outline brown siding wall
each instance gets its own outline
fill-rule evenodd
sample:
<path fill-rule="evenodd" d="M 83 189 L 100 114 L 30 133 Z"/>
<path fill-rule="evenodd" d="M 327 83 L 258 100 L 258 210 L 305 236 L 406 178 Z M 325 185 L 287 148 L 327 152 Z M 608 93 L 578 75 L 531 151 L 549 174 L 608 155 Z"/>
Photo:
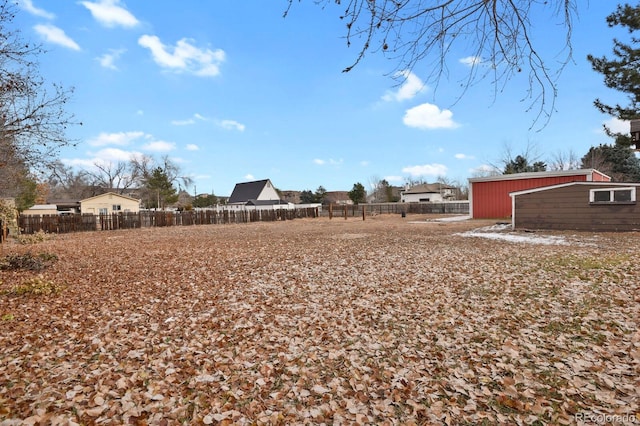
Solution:
<path fill-rule="evenodd" d="M 515 219 L 514 224 L 516 229 L 582 230 L 589 231 L 628 231 L 640 229 L 640 207 L 639 203 L 624 205 L 590 205 L 589 200 L 589 190 L 595 188 L 604 188 L 600 185 L 573 185 L 565 187 L 558 188 L 515 196 Z M 636 187 L 636 199 L 639 200 Z"/>

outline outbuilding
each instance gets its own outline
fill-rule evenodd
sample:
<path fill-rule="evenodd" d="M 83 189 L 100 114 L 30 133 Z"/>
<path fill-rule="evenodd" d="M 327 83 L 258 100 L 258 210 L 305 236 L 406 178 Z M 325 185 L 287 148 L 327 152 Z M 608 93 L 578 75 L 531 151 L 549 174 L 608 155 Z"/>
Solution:
<path fill-rule="evenodd" d="M 627 231 L 640 230 L 640 207 L 637 203 L 639 183 L 583 182 L 573 182 L 514 192 L 510 194 L 512 201 L 512 228 L 519 229 L 569 230 L 592 231 Z"/>
<path fill-rule="evenodd" d="M 129 213 L 138 213 L 140 206 L 140 200 L 130 197 L 111 192 L 81 200 L 80 205 L 81 213 L 86 214 L 100 215 L 126 212 Z"/>
<path fill-rule="evenodd" d="M 508 218 L 512 213 L 512 201 L 509 193 L 572 182 L 607 182 L 612 181 L 610 177 L 594 169 L 582 169 L 578 170 L 520 173 L 469 179 L 470 217 L 475 218 Z"/>
<path fill-rule="evenodd" d="M 58 215 L 57 205 L 53 204 L 37 204 L 27 209 L 22 211 L 20 214 L 30 216 L 53 215 Z"/>

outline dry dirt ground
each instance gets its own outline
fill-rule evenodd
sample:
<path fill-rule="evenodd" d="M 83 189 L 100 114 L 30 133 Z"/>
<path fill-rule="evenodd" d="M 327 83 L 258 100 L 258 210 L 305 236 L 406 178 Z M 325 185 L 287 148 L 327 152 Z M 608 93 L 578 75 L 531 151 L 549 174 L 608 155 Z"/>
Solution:
<path fill-rule="evenodd" d="M 69 234 L 30 244 L 4 243 L 2 257 L 42 259 L 45 269 L 5 267 L 0 273 L 0 425 L 35 424 L 541 424 L 603 424 L 640 422 L 640 275 L 638 268 L 640 234 L 510 233 L 498 230 L 506 239 L 485 238 L 476 230 L 493 222 L 436 222 L 427 217 L 390 215 L 367 218 L 304 219 L 284 222 L 201 226 Z"/>

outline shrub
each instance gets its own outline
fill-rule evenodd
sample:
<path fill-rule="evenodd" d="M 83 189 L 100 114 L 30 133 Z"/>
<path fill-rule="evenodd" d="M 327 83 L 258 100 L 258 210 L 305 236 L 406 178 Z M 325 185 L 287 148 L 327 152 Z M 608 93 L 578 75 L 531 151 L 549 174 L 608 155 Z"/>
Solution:
<path fill-rule="evenodd" d="M 14 237 L 21 244 L 33 244 L 49 240 L 54 238 L 56 234 L 49 234 L 42 230 L 40 230 L 33 234 L 21 234 Z"/>
<path fill-rule="evenodd" d="M 22 269 L 36 271 L 42 270 L 57 260 L 57 256 L 55 254 L 47 253 L 42 253 L 36 256 L 35 256 L 30 253 L 20 255 L 18 254 L 11 254 L 6 256 L 2 259 L 0 259 L 0 270 L 17 270 Z"/>
<path fill-rule="evenodd" d="M 45 278 L 40 275 L 39 276 L 27 279 L 20 284 L 14 286 L 9 289 L 1 291 L 4 294 L 17 296 L 26 295 L 44 295 L 57 294 L 65 287 Z"/>

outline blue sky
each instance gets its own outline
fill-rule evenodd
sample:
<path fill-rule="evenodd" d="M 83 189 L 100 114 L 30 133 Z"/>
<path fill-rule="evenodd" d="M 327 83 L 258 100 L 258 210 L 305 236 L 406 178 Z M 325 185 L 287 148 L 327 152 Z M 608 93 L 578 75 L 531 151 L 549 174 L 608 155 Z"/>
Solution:
<path fill-rule="evenodd" d="M 508 147 L 515 155 L 532 145 L 543 160 L 562 152 L 583 156 L 590 146 L 612 142 L 602 131 L 602 123 L 628 132 L 628 124 L 613 121 L 592 107 L 597 96 L 610 103 L 625 102 L 623 95 L 604 87 L 602 76 L 592 71 L 585 55 L 610 56 L 613 38 L 621 31 L 607 28 L 605 17 L 615 10 L 615 2 L 581 1 L 573 32 L 573 60 L 560 76 L 555 112 L 543 130 L 531 129 L 537 114 L 528 110 L 526 75 L 510 80 L 495 97 L 490 80 L 472 86 L 459 101 L 460 79 L 470 70 L 463 60 L 471 55 L 461 47 L 449 56 L 449 73 L 436 87 L 425 83 L 430 71 L 429 64 L 419 64 L 401 86 L 391 77 L 397 63 L 371 52 L 351 73 L 340 72 L 356 58 L 359 46 L 347 47 L 338 8 L 331 3 L 324 9 L 308 1 L 295 4 L 287 18 L 283 18 L 287 0 L 206 1 L 184 0 L 179 2 L 99 0 L 21 0 L 16 23 L 26 39 L 40 41 L 48 52 L 40 58 L 40 73 L 48 80 L 76 89 L 68 108 L 83 125 L 69 128 L 69 137 L 79 141 L 78 147 L 60 152 L 64 163 L 89 170 L 95 162 L 126 161 L 133 155 L 170 156 L 195 183 L 188 191 L 228 196 L 236 183 L 268 178 L 281 190 L 314 190 L 321 185 L 330 191 L 351 189 L 357 181 L 366 186 L 378 178 L 399 186 L 409 179 L 433 182 L 440 176 L 463 182 L 493 164 L 498 164 Z M 551 63 L 561 56 L 563 44 L 557 23 L 545 16 L 534 25 L 535 40 Z"/>

